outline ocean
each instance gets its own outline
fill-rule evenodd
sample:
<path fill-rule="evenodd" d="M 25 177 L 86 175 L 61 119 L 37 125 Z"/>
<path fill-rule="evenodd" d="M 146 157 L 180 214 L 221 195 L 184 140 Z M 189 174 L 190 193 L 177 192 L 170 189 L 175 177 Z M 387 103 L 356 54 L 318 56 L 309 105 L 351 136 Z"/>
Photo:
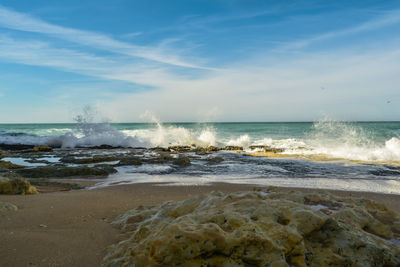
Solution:
<path fill-rule="evenodd" d="M 118 172 L 99 182 L 98 186 L 106 186 L 127 183 L 153 182 L 171 184 L 205 184 L 215 182 L 248 183 L 259 185 L 295 186 L 304 187 L 365 191 L 400 194 L 400 122 L 344 122 L 328 120 L 322 120 L 317 122 L 196 123 L 91 123 L 57 124 L 0 124 L 0 144 L 49 145 L 60 151 L 78 151 L 82 149 L 104 145 L 117 148 L 105 150 L 92 150 L 93 155 L 97 153 L 124 153 L 132 148 L 142 148 L 144 155 L 154 153 L 151 149 L 157 147 L 167 148 L 173 146 L 207 147 L 212 146 L 223 148 L 227 146 L 238 146 L 243 148 L 240 152 L 224 150 L 203 154 L 188 151 L 192 165 L 182 168 L 169 163 L 144 164 L 139 166 L 124 166 L 116 167 Z M 36 167 L 22 158 L 11 157 L 2 159 L 30 167 Z M 59 159 L 54 155 L 48 154 L 48 164 L 53 164 Z M 220 157 L 221 161 L 209 163 L 209 157 Z M 264 153 L 269 150 L 278 153 Z M 41 164 L 46 164 L 45 158 Z"/>

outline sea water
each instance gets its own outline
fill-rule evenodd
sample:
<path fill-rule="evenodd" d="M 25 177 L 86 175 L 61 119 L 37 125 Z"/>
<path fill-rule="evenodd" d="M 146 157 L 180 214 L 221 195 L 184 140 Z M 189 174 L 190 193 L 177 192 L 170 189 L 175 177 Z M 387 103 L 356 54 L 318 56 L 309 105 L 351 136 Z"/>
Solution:
<path fill-rule="evenodd" d="M 119 183 L 148 182 L 171 182 L 183 184 L 200 184 L 216 182 L 249 183 L 267 185 L 297 186 L 396 193 L 400 194 L 400 122 L 342 122 L 327 120 L 308 122 L 204 123 L 86 123 L 64 124 L 0 124 L 0 144 L 48 145 L 61 149 L 74 149 L 93 146 L 106 145 L 123 148 L 136 147 L 144 148 L 178 146 L 215 146 L 219 147 L 232 146 L 243 146 L 244 154 L 225 151 L 213 153 L 225 159 L 218 164 L 207 164 L 193 156 L 191 166 L 184 168 L 177 168 L 171 165 L 151 165 L 119 167 L 118 174 L 110 176 L 102 185 L 109 185 Z M 282 150 L 285 156 L 281 158 L 261 157 L 251 157 L 247 155 L 254 153 L 253 145 L 262 145 Z"/>

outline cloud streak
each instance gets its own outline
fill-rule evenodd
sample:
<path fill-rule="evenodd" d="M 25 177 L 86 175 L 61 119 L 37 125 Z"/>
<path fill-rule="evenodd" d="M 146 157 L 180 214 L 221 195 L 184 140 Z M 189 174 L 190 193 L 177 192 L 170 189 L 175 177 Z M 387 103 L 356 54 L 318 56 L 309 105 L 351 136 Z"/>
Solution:
<path fill-rule="evenodd" d="M 191 68 L 208 69 L 205 67 L 196 65 L 185 61 L 179 55 L 168 53 L 167 55 L 162 48 L 156 47 L 149 47 L 133 45 L 132 44 L 116 40 L 108 36 L 103 34 L 69 28 L 52 24 L 26 14 L 13 11 L 0 5 L 0 25 L 3 27 L 15 30 L 37 33 L 49 35 L 71 42 L 91 47 L 91 48 L 104 50 L 112 52 L 145 59 L 162 63 L 182 67 Z"/>
<path fill-rule="evenodd" d="M 365 22 L 358 25 L 340 30 L 330 32 L 318 35 L 311 38 L 298 41 L 289 44 L 283 47 L 285 49 L 297 49 L 304 48 L 314 43 L 328 40 L 348 36 L 354 34 L 376 30 L 388 26 L 395 25 L 400 23 L 400 10 L 392 10 L 394 11 L 385 12 L 385 14 L 374 19 Z"/>

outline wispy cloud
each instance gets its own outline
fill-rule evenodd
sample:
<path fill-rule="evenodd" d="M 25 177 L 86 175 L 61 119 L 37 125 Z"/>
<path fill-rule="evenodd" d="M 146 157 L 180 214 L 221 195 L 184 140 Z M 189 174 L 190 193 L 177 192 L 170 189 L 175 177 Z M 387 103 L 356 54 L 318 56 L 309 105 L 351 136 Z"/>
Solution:
<path fill-rule="evenodd" d="M 388 26 L 394 25 L 400 23 L 400 10 L 394 10 L 392 11 L 386 12 L 378 17 L 367 21 L 358 25 L 351 27 L 326 33 L 321 34 L 310 38 L 296 41 L 288 44 L 282 48 L 286 49 L 297 49 L 306 47 L 317 42 L 329 40 L 333 39 L 347 36 L 364 32 L 372 31 Z"/>
<path fill-rule="evenodd" d="M 166 64 L 191 68 L 206 68 L 204 67 L 190 63 L 182 59 L 179 55 L 170 53 L 169 50 L 167 54 L 161 47 L 140 46 L 120 41 L 103 34 L 55 25 L 29 15 L 13 11 L 4 7 L 0 6 L 0 26 L 15 30 L 37 33 L 49 35 L 78 44 L 88 46 L 94 49 L 106 50 L 110 52 L 141 58 Z"/>

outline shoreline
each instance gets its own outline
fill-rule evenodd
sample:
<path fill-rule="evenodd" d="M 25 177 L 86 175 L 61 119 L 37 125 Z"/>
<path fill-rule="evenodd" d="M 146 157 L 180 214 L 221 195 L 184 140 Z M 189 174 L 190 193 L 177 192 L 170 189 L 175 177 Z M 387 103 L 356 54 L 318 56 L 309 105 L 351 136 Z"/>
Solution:
<path fill-rule="evenodd" d="M 12 203 L 18 207 L 18 211 L 0 212 L 0 232 L 3 240 L 0 245 L 0 264 L 7 266 L 52 266 L 56 265 L 65 266 L 98 266 L 105 254 L 105 250 L 109 245 L 114 244 L 123 239 L 124 235 L 109 223 L 117 216 L 140 205 L 148 206 L 158 204 L 170 200 L 183 200 L 197 195 L 214 191 L 231 192 L 249 190 L 260 186 L 249 184 L 214 183 L 209 185 L 174 185 L 160 186 L 160 183 L 144 183 L 140 184 L 127 184 L 87 190 L 60 191 L 35 195 L 0 195 L 0 201 Z M 294 190 L 306 193 L 313 192 L 328 192 L 343 197 L 361 197 L 384 203 L 391 210 L 400 213 L 400 195 L 353 191 L 284 187 L 278 187 L 283 191 L 289 191 Z"/>

